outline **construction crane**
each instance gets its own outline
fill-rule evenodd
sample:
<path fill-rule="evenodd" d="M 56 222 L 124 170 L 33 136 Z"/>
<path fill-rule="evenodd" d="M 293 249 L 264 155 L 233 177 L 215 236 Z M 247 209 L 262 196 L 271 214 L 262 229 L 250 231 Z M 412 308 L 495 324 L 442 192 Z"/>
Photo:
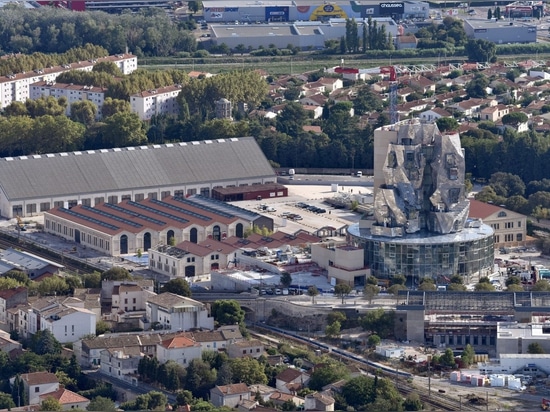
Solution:
<path fill-rule="evenodd" d="M 397 70 L 395 66 L 383 66 L 365 69 L 360 69 L 345 67 L 343 65 L 334 69 L 335 73 L 346 74 L 378 74 L 387 75 L 390 83 L 389 88 L 389 105 L 390 123 L 395 125 L 399 120 L 399 114 L 397 108 L 397 90 L 398 86 L 397 75 Z"/>
<path fill-rule="evenodd" d="M 395 66 L 383 66 L 370 69 L 365 69 L 365 73 L 374 74 L 379 74 L 388 75 L 390 84 L 389 87 L 389 105 L 390 123 L 393 124 L 397 123 L 399 120 L 399 114 L 397 108 L 397 89 L 398 85 L 397 78 L 397 72 Z"/>

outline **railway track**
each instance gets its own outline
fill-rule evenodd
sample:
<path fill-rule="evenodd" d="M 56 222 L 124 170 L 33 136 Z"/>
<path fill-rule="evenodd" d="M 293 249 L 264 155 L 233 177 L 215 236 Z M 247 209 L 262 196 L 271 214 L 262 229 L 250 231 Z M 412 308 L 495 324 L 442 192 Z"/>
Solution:
<path fill-rule="evenodd" d="M 402 371 L 397 372 L 389 368 L 381 368 L 377 365 L 365 359 L 361 359 L 344 351 L 339 351 L 329 350 L 328 352 L 340 359 L 344 358 L 349 363 L 354 364 L 362 368 L 375 368 L 379 372 L 381 376 L 391 379 L 400 393 L 405 396 L 412 393 L 416 393 L 425 406 L 430 406 L 431 410 L 452 411 L 478 411 L 485 410 L 486 406 L 473 405 L 464 401 L 453 398 L 449 396 L 427 388 L 422 387 L 402 380 L 414 377 L 413 375 Z M 271 344 L 275 344 L 282 339 L 292 341 L 317 349 L 322 349 L 326 350 L 327 346 L 291 333 L 282 332 L 266 326 L 257 326 L 257 328 L 262 330 L 262 334 L 256 333 L 252 331 L 250 333 L 260 339 L 265 338 Z M 268 336 L 270 335 L 274 336 L 278 339 Z"/>
<path fill-rule="evenodd" d="M 4 249 L 12 248 L 17 249 L 31 253 L 42 258 L 47 259 L 64 266 L 67 271 L 78 273 L 90 273 L 96 270 L 101 271 L 104 269 L 97 268 L 89 264 L 85 264 L 73 259 L 62 252 L 56 252 L 52 250 L 43 248 L 38 244 L 27 240 L 14 237 L 4 232 L 0 232 L 0 249 Z"/>

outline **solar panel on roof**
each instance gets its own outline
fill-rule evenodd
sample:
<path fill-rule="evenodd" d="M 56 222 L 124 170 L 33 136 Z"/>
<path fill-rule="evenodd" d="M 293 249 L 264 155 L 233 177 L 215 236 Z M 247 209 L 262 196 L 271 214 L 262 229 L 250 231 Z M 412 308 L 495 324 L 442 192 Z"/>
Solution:
<path fill-rule="evenodd" d="M 171 209 L 177 211 L 181 213 L 187 214 L 202 220 L 205 221 L 209 221 L 213 220 L 210 217 L 191 211 L 184 209 L 168 203 L 155 199 L 151 199 L 151 202 Z"/>
<path fill-rule="evenodd" d="M 231 209 L 234 210 L 240 214 L 244 214 L 254 216 L 258 216 L 258 214 L 234 205 L 217 199 L 212 198 L 208 198 L 201 195 L 195 195 L 196 199 L 215 204 L 217 204 L 227 209 Z"/>
<path fill-rule="evenodd" d="M 131 210 L 126 209 L 117 205 L 108 203 L 104 203 L 104 206 L 118 211 L 122 213 L 125 213 L 134 217 L 162 226 L 166 224 L 166 222 L 147 216 L 136 212 Z"/>
<path fill-rule="evenodd" d="M 120 228 L 116 226 L 99 220 L 92 217 L 88 216 L 75 212 L 72 210 L 64 208 L 59 208 L 58 210 L 69 215 L 80 218 L 95 224 L 108 228 L 112 230 L 119 230 Z"/>
<path fill-rule="evenodd" d="M 143 204 L 132 202 L 131 201 L 127 203 L 131 205 L 141 209 L 146 210 L 159 215 L 167 218 L 173 220 L 177 221 L 181 223 L 189 223 L 189 221 L 183 218 L 161 211 L 145 205 Z"/>
<path fill-rule="evenodd" d="M 173 199 L 177 201 L 197 208 L 222 216 L 229 218 L 231 218 L 235 217 L 235 216 L 231 214 L 202 204 L 190 201 L 187 199 L 180 197 L 174 197 Z"/>
<path fill-rule="evenodd" d="M 136 228 L 140 228 L 144 226 L 143 225 L 139 223 L 108 213 L 102 210 L 96 209 L 92 207 L 88 206 L 82 206 L 82 209 L 102 216 L 131 226 Z"/>

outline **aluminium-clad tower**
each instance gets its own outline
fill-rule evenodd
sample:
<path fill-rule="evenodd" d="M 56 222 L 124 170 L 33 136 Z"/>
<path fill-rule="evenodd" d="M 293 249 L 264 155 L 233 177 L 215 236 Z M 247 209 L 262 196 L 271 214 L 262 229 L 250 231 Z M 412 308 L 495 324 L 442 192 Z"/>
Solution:
<path fill-rule="evenodd" d="M 363 219 L 348 229 L 350 241 L 365 248 L 365 263 L 376 277 L 389 277 L 400 274 L 411 277 L 418 281 L 424 277 L 449 277 L 456 274 L 468 277 L 487 273 L 493 268 L 493 229 L 477 220 L 468 220 L 469 206 L 464 184 L 465 160 L 458 133 L 442 134 L 435 124 L 426 124 L 415 121 L 407 121 L 376 129 L 374 139 L 374 219 Z"/>

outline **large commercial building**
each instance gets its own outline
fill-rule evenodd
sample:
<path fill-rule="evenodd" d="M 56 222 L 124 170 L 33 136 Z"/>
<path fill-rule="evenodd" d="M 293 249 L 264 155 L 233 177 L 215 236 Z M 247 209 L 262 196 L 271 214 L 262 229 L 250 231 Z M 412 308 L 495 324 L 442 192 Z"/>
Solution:
<path fill-rule="evenodd" d="M 225 44 L 234 50 L 239 44 L 256 49 L 261 46 L 266 47 L 273 45 L 278 48 L 285 48 L 290 44 L 301 49 L 324 49 L 326 40 L 338 40 L 346 35 L 346 19 L 332 19 L 328 21 L 302 21 L 291 23 L 277 23 L 248 25 L 234 24 L 211 24 L 212 42 L 218 45 Z M 397 37 L 399 29 L 395 21 L 390 17 L 373 18 L 378 27 L 384 26 L 386 33 L 391 34 L 393 39 Z M 362 26 L 367 24 L 367 20 L 359 20 L 358 25 L 358 32 L 362 33 Z"/>
<path fill-rule="evenodd" d="M 292 0 L 272 0 L 251 2 L 243 0 L 235 0 L 229 3 L 216 0 L 203 1 L 205 21 L 213 23 L 233 22 L 237 21 L 245 23 L 264 22 L 313 21 L 328 21 L 332 19 L 364 19 L 370 17 L 390 17 L 396 19 L 407 19 L 416 18 L 425 19 L 429 17 L 429 3 L 420 1 L 334 1 L 328 2 L 324 1 Z"/>
<path fill-rule="evenodd" d="M 0 158 L 0 215 L 5 218 L 29 216 L 45 212 L 54 207 L 93 206 L 105 203 L 117 204 L 122 200 L 140 201 L 146 198 L 161 199 L 171 195 L 182 196 L 197 194 L 210 198 L 212 190 L 217 187 L 240 186 L 275 183 L 276 176 L 270 164 L 253 137 L 247 137 L 145 146 Z"/>
<path fill-rule="evenodd" d="M 493 269 L 494 250 L 493 229 L 480 221 L 468 219 L 469 203 L 465 196 L 464 181 L 464 156 L 458 134 L 446 135 L 440 133 L 436 125 L 408 121 L 376 129 L 374 139 L 374 220 L 364 219 L 348 228 L 348 239 L 351 243 L 364 249 L 365 263 L 375 277 L 391 277 L 395 275 L 404 275 L 419 283 L 423 277 L 451 276 L 457 274 L 468 278 L 475 274 L 479 276 L 489 274 Z"/>
<path fill-rule="evenodd" d="M 175 197 L 167 196 L 159 200 L 153 197 L 138 201 L 126 200 L 118 204 L 102 203 L 94 207 L 78 205 L 71 208 L 57 207 L 45 213 L 44 220 L 45 231 L 90 248 L 115 256 L 146 251 L 155 246 L 175 244 L 186 241 L 195 244 L 208 240 L 220 241 L 233 236 L 243 238 L 245 231 L 255 226 L 264 227 L 273 231 L 273 220 L 262 215 L 199 195 L 188 197 L 179 194 Z"/>
<path fill-rule="evenodd" d="M 496 21 L 492 20 L 479 20 L 464 20 L 464 26 L 465 32 L 468 37 L 476 40 L 481 39 L 490 41 L 499 44 L 522 43 L 532 43 L 537 41 L 537 25 L 514 21 L 500 20 Z"/>

